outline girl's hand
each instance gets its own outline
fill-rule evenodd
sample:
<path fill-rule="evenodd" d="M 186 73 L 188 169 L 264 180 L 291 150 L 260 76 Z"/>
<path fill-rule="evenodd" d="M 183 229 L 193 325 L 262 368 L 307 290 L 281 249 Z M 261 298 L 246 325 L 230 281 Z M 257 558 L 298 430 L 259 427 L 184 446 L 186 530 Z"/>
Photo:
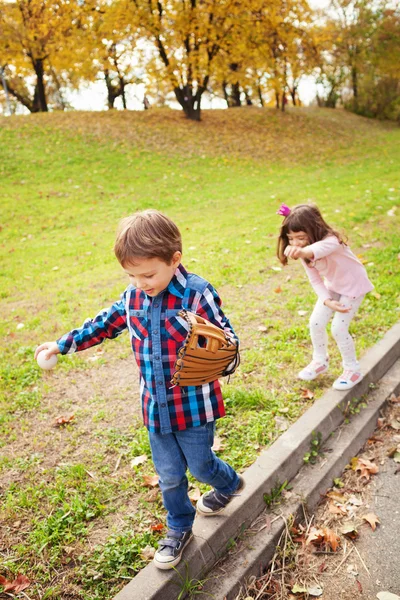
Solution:
<path fill-rule="evenodd" d="M 324 303 L 324 305 L 328 307 L 337 312 L 344 313 L 346 313 L 350 311 L 352 307 L 350 306 L 346 306 L 335 300 L 329 299 L 327 299 Z"/>
<path fill-rule="evenodd" d="M 285 256 L 292 259 L 296 260 L 300 258 L 305 258 L 303 250 L 301 247 L 288 245 L 285 249 L 284 252 Z"/>
<path fill-rule="evenodd" d="M 35 360 L 36 359 L 39 353 L 43 350 L 47 350 L 46 355 L 46 360 L 50 358 L 52 355 L 61 353 L 60 352 L 60 350 L 56 342 L 45 342 L 36 348 L 34 356 Z"/>

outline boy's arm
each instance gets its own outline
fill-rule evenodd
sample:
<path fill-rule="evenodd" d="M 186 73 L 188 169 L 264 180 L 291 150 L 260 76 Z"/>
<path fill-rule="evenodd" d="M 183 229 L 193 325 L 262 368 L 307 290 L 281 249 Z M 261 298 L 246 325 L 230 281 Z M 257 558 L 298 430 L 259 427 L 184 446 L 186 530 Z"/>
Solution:
<path fill-rule="evenodd" d="M 232 339 L 239 343 L 239 340 L 229 320 L 224 313 L 221 307 L 222 302 L 217 292 L 210 283 L 208 285 L 200 299 L 196 312 L 198 314 L 220 328 Z"/>
<path fill-rule="evenodd" d="M 100 344 L 106 339 L 112 339 L 120 335 L 127 327 L 127 319 L 125 307 L 125 292 L 119 301 L 115 303 L 110 307 L 99 312 L 94 319 L 87 319 L 80 328 L 74 329 L 57 340 L 57 345 L 62 355 L 84 350 L 92 346 Z"/>

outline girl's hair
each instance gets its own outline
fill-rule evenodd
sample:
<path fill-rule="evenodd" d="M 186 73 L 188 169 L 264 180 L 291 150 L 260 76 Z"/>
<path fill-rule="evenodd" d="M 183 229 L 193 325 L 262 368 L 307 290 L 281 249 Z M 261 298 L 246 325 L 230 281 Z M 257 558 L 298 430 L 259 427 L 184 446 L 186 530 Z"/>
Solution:
<path fill-rule="evenodd" d="M 148 209 L 125 218 L 120 222 L 114 247 L 115 255 L 122 266 L 135 262 L 135 258 L 158 258 L 170 265 L 176 251 L 182 252 L 182 244 L 180 231 L 173 221 L 159 211 Z"/>
<path fill-rule="evenodd" d="M 300 204 L 293 208 L 288 216 L 286 216 L 282 224 L 278 240 L 277 249 L 277 257 L 283 265 L 287 264 L 288 260 L 284 253 L 285 249 L 289 245 L 288 234 L 290 231 L 295 232 L 305 232 L 309 239 L 310 244 L 320 241 L 328 235 L 332 235 L 336 236 L 341 244 L 346 244 L 341 234 L 328 225 L 323 218 L 317 206 L 313 204 Z"/>

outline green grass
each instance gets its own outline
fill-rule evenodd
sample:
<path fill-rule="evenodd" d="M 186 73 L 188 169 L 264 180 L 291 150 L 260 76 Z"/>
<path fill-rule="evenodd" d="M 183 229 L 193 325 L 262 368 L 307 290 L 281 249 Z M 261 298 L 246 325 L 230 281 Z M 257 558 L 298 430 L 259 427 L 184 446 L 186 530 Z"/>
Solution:
<path fill-rule="evenodd" d="M 160 534 L 151 529 L 165 518 L 159 495 L 145 485 L 144 476 L 153 474 L 151 460 L 131 468 L 132 457 L 150 454 L 146 431 L 140 425 L 135 392 L 112 388 L 111 375 L 105 390 L 85 388 L 80 398 L 73 394 L 74 387 L 91 375 L 94 382 L 109 366 L 117 368 L 130 354 L 127 336 L 80 355 L 61 358 L 55 371 L 43 374 L 32 359 L 35 346 L 44 341 L 53 340 L 119 297 L 127 282 L 111 251 L 118 219 L 136 210 L 153 207 L 168 213 L 182 229 L 185 266 L 212 281 L 222 295 L 225 310 L 242 340 L 242 365 L 224 390 L 228 416 L 219 422 L 217 433 L 222 440 L 221 456 L 239 470 L 247 467 L 279 434 L 279 420 L 294 421 L 308 406 L 295 375 L 311 356 L 307 320 L 315 299 L 300 265 L 294 264 L 280 271 L 274 254 L 280 218 L 274 214 L 281 201 L 291 205 L 311 199 L 320 206 L 328 222 L 347 233 L 351 247 L 365 263 L 376 290 L 366 298 L 352 327 L 360 355 L 373 345 L 399 318 L 399 210 L 388 214 L 400 199 L 400 130 L 332 111 L 298 111 L 285 116 L 269 111 L 242 112 L 206 115 L 198 128 L 166 113 L 144 115 L 95 115 L 98 131 L 94 127 L 94 117 L 77 114 L 18 117 L 0 121 L 1 164 L 0 383 L 0 505 L 1 574 L 11 577 L 22 571 L 31 579 L 30 598 L 108 599 L 147 562 L 142 549 L 155 545 Z M 318 399 L 340 369 L 338 351 L 331 342 L 332 372 L 308 386 Z M 55 416 L 74 412 L 76 422 L 60 430 L 51 427 Z M 245 138 L 238 125 L 248 128 Z"/>

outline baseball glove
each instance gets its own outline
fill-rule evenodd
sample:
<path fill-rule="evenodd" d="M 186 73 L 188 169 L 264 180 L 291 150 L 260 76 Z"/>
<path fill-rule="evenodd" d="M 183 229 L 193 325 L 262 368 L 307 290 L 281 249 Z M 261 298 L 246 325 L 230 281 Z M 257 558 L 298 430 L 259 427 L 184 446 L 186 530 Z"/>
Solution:
<path fill-rule="evenodd" d="M 178 314 L 189 323 L 189 331 L 183 346 L 179 349 L 171 384 L 181 386 L 197 386 L 214 381 L 220 377 L 230 375 L 235 371 L 240 361 L 237 343 L 226 335 L 224 331 L 205 319 L 189 311 L 183 310 Z"/>

